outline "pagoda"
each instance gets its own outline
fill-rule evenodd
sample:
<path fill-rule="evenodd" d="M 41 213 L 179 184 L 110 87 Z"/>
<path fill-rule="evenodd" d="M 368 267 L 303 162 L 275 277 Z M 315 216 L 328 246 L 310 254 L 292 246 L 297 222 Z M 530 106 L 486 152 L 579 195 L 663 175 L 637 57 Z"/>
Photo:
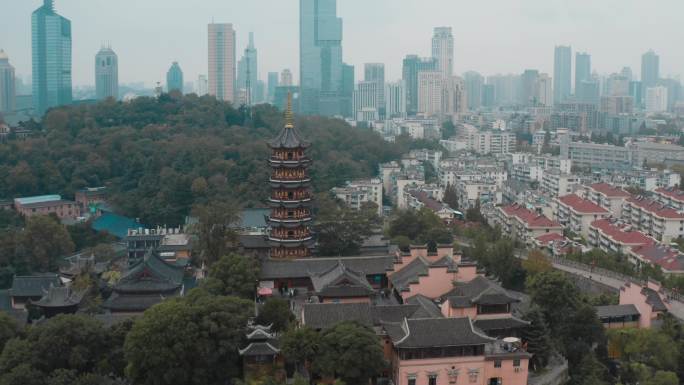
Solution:
<path fill-rule="evenodd" d="M 311 205 L 313 198 L 310 185 L 310 179 L 307 170 L 312 161 L 306 156 L 306 151 L 310 144 L 302 139 L 294 126 L 291 95 L 288 95 L 287 109 L 285 115 L 285 125 L 276 138 L 269 143 L 271 154 L 269 161 L 271 172 L 270 178 L 271 194 L 268 203 L 271 209 L 268 219 L 268 223 L 270 228 L 268 238 L 271 258 L 284 259 L 302 258 L 310 256 L 314 242 L 311 229 L 312 218 Z"/>

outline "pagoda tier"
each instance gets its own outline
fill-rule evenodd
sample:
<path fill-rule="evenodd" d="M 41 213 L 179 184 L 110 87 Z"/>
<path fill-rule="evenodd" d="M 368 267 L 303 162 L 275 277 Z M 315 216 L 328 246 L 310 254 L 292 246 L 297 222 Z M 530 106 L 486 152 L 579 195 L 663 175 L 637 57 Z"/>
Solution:
<path fill-rule="evenodd" d="M 271 170 L 269 181 L 272 191 L 267 203 L 271 209 L 268 219 L 268 223 L 270 227 L 268 238 L 272 258 L 300 258 L 310 256 L 314 241 L 313 234 L 310 227 L 313 219 L 311 209 L 311 205 L 313 197 L 310 186 L 310 178 L 307 170 L 312 161 L 306 156 L 306 149 L 311 145 L 302 140 L 293 123 L 291 108 L 291 100 L 288 99 L 288 108 L 286 112 L 286 124 L 276 138 L 269 143 L 271 150 L 271 155 L 269 159 Z"/>

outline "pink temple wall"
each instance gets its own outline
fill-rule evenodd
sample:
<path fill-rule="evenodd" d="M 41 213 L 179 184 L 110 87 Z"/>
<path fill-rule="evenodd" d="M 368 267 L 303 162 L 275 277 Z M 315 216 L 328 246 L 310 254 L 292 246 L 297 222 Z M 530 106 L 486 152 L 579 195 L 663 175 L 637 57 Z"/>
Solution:
<path fill-rule="evenodd" d="M 412 360 L 394 360 L 395 367 L 394 374 L 395 385 L 408 385 L 409 375 L 416 375 L 416 384 L 428 384 L 428 374 L 436 374 L 437 385 L 465 385 L 474 384 L 485 385 L 489 383 L 490 378 L 502 378 L 502 384 L 509 385 L 526 385 L 528 377 L 528 358 L 520 358 L 520 366 L 516 372 L 512 358 L 502 359 L 501 368 L 494 368 L 494 360 L 486 360 L 484 356 L 475 356 L 473 357 L 455 357 Z M 471 381 L 470 370 L 478 370 L 475 382 Z M 455 370 L 459 371 L 457 376 L 450 376 Z"/>
<path fill-rule="evenodd" d="M 619 297 L 619 304 L 633 304 L 637 309 L 640 314 L 639 327 L 642 328 L 650 328 L 653 320 L 657 318 L 659 312 L 654 312 L 651 305 L 646 303 L 646 296 L 641 293 L 642 286 L 634 283 L 624 284 L 620 290 Z M 659 292 L 660 286 L 652 282 L 648 282 L 648 287 Z M 666 302 L 666 307 L 668 306 Z"/>
<path fill-rule="evenodd" d="M 405 299 L 420 294 L 432 299 L 439 297 L 444 294 L 453 289 L 453 282 L 456 278 L 456 274 L 452 272 L 448 272 L 448 267 L 429 267 L 427 276 L 420 276 L 418 283 L 409 285 L 409 290 L 401 293 L 402 298 Z"/>

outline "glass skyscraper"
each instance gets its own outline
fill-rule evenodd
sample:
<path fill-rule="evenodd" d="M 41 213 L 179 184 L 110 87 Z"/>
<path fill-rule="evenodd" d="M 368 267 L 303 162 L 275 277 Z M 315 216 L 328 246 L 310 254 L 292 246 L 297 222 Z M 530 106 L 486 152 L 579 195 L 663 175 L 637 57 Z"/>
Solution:
<path fill-rule="evenodd" d="M 11 112 L 15 110 L 16 104 L 16 91 L 15 72 L 14 67 L 10 64 L 8 55 L 0 48 L 0 112 Z"/>
<path fill-rule="evenodd" d="M 570 46 L 556 46 L 554 54 L 554 72 L 553 83 L 554 103 L 562 103 L 567 100 L 571 93 L 571 74 L 572 52 Z"/>
<path fill-rule="evenodd" d="M 182 95 L 183 91 L 183 73 L 178 63 L 179 62 L 173 62 L 172 65 L 167 72 L 167 91 L 170 92 L 174 90 L 179 91 Z"/>
<path fill-rule="evenodd" d="M 438 69 L 437 59 L 433 57 L 429 58 L 421 58 L 416 55 L 408 55 L 403 59 L 402 78 L 405 83 L 406 89 L 407 111 L 409 115 L 415 115 L 418 111 L 418 73 L 426 71 L 432 72 Z"/>
<path fill-rule="evenodd" d="M 236 73 L 235 31 L 232 24 L 223 23 L 219 24 L 215 23 L 208 24 L 208 93 L 215 96 L 218 100 L 235 102 L 235 81 Z"/>
<path fill-rule="evenodd" d="M 659 77 L 659 56 L 652 50 L 650 50 L 642 55 L 641 68 L 641 93 L 642 99 L 646 94 L 648 88 L 654 87 L 658 85 Z"/>
<path fill-rule="evenodd" d="M 110 97 L 118 100 L 118 58 L 115 52 L 109 47 L 104 47 L 96 54 L 95 61 L 95 74 L 96 94 L 97 100 L 102 100 Z"/>
<path fill-rule="evenodd" d="M 582 82 L 591 80 L 591 56 L 587 53 L 577 52 L 575 56 L 575 96 L 579 99 L 583 98 L 581 94 L 580 94 Z"/>
<path fill-rule="evenodd" d="M 301 89 L 300 106 L 300 112 L 309 115 L 322 115 L 326 116 L 341 115 L 342 103 L 341 97 L 343 71 L 342 50 L 342 20 L 336 16 L 336 0 L 300 0 L 300 85 Z"/>
<path fill-rule="evenodd" d="M 72 103 L 71 42 L 71 24 L 69 20 L 57 14 L 54 10 L 53 0 L 44 0 L 44 4 L 33 12 L 32 17 L 32 88 L 34 110 L 37 115 L 43 115 L 46 110 L 53 107 Z"/>
<path fill-rule="evenodd" d="M 248 45 L 245 49 L 242 58 L 239 60 L 238 65 L 237 85 L 238 89 L 245 91 L 246 99 L 246 104 L 251 105 L 251 104 L 259 101 L 257 89 L 258 85 L 258 64 L 257 51 L 254 42 L 254 36 L 253 32 L 250 32 Z"/>

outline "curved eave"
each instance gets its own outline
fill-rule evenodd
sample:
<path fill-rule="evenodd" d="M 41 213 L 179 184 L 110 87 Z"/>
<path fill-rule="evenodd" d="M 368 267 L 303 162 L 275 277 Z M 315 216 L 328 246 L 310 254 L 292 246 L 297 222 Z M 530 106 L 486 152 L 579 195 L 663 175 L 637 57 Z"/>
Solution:
<path fill-rule="evenodd" d="M 302 225 L 308 223 L 312 221 L 312 217 L 306 217 L 308 218 L 294 219 L 287 219 L 269 218 L 268 220 L 269 224 L 275 225 L 278 226 L 289 226 L 291 227 L 297 225 Z"/>
<path fill-rule="evenodd" d="M 309 207 L 312 203 L 312 199 L 311 198 L 304 200 L 279 200 L 269 199 L 268 202 L 269 206 L 274 208 L 279 207 L 291 208 L 302 207 Z"/>
<path fill-rule="evenodd" d="M 291 239 L 283 239 L 268 237 L 269 245 L 273 247 L 279 247 L 292 248 L 304 246 L 310 247 L 313 243 L 313 237 L 309 237 L 295 240 Z"/>
<path fill-rule="evenodd" d="M 307 159 L 302 159 L 294 161 L 289 161 L 269 159 L 269 164 L 274 167 L 295 168 L 308 167 L 311 163 L 311 161 Z"/>
<path fill-rule="evenodd" d="M 311 180 L 310 178 L 305 178 L 307 179 L 295 180 L 283 180 L 269 179 L 269 181 L 272 187 L 282 187 L 293 188 L 305 186 L 308 186 Z"/>

